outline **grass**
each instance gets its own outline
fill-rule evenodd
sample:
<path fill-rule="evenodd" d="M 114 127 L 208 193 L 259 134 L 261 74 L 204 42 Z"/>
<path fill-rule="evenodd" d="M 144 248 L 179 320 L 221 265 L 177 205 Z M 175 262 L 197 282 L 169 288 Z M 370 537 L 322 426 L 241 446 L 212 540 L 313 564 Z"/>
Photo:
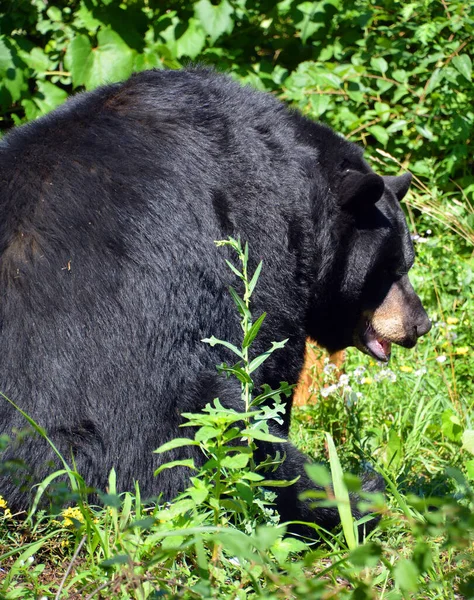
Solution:
<path fill-rule="evenodd" d="M 241 480 L 249 464 L 248 453 L 242 458 L 232 453 L 219 476 L 220 498 L 214 496 L 215 471 L 202 474 L 188 491 L 169 506 L 143 505 L 138 485 L 134 493 L 117 495 L 112 471 L 103 507 L 89 506 L 81 479 L 71 475 L 77 483 L 76 505 L 54 516 L 39 512 L 25 521 L 25 515 L 11 515 L 6 502 L 0 499 L 0 598 L 29 600 L 42 598 L 99 599 L 156 598 L 307 599 L 351 598 L 455 600 L 474 597 L 474 491 L 474 460 L 464 432 L 474 429 L 474 333 L 472 328 L 474 265 L 470 247 L 466 240 L 437 226 L 418 215 L 418 261 L 412 278 L 434 321 L 433 331 L 411 352 L 396 347 L 390 366 L 381 365 L 355 351 L 349 351 L 342 375 L 327 364 L 322 373 L 315 373 L 309 405 L 294 410 L 291 440 L 310 456 L 333 466 L 333 479 L 340 461 L 345 472 L 358 472 L 361 466 L 378 471 L 386 480 L 386 501 L 368 496 L 364 501 L 379 505 L 383 517 L 379 528 L 361 545 L 348 533 L 353 525 L 345 514 L 345 532 L 322 533 L 323 541 L 316 545 L 295 537 L 285 536 L 270 505 L 271 493 L 260 493 L 250 480 Z M 223 440 L 233 419 L 226 426 L 218 407 L 201 418 L 201 427 L 218 427 Z M 340 502 L 345 489 L 357 489 L 355 478 L 338 476 Z M 209 440 L 203 440 L 206 452 L 218 452 Z M 316 469 L 315 477 L 325 479 L 327 472 Z M 232 503 L 232 493 L 241 508 Z"/>

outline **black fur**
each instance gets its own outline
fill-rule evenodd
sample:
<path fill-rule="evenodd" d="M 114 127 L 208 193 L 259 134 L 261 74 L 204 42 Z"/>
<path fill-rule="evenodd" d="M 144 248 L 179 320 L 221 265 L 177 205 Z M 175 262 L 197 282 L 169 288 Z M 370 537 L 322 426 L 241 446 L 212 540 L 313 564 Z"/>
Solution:
<path fill-rule="evenodd" d="M 143 497 L 161 493 L 169 500 L 185 485 L 186 471 L 167 470 L 154 479 L 153 472 L 165 457 L 151 452 L 161 444 L 184 433 L 179 427 L 182 411 L 198 411 L 217 394 L 237 403 L 238 387 L 216 375 L 215 365 L 233 359 L 222 346 L 211 348 L 200 340 L 211 335 L 237 344 L 242 334 L 227 285 L 236 283 L 223 262 L 229 255 L 212 242 L 234 234 L 249 242 L 253 269 L 263 259 L 263 269 L 252 307 L 254 314 L 269 313 L 252 352 L 260 353 L 274 340 L 289 339 L 285 349 L 277 352 L 255 373 L 257 385 L 298 381 L 307 334 L 334 350 L 351 344 L 351 335 L 363 310 L 385 293 L 374 285 L 374 273 L 390 263 L 408 270 L 412 252 L 403 215 L 393 192 L 375 175 L 360 186 L 353 180 L 372 172 L 358 148 L 324 126 L 310 122 L 270 96 L 239 86 L 229 78 L 198 69 L 183 71 L 149 71 L 133 76 L 130 80 L 78 95 L 54 112 L 12 132 L 0 143 L 0 336 L 0 389 L 45 428 L 67 459 L 73 452 L 78 469 L 88 483 L 104 490 L 110 469 L 115 466 L 119 490 L 131 489 L 134 479 L 139 479 Z M 302 473 L 300 483 L 281 492 L 279 506 L 285 518 L 310 519 L 330 527 L 338 520 L 334 509 L 311 510 L 296 498 L 309 483 L 303 471 L 304 457 L 288 445 L 288 458 L 278 475 L 290 479 Z M 5 456 L 23 459 L 35 469 L 29 484 L 44 475 L 53 456 L 45 442 L 27 439 Z M 0 433 L 25 426 L 25 420 L 5 401 L 1 401 Z M 26 506 L 28 493 L 5 477 L 0 483 L 0 492 L 16 507 Z M 288 401 L 285 423 L 279 433 L 288 434 L 291 405 Z M 376 205 L 371 180 L 384 196 Z"/>

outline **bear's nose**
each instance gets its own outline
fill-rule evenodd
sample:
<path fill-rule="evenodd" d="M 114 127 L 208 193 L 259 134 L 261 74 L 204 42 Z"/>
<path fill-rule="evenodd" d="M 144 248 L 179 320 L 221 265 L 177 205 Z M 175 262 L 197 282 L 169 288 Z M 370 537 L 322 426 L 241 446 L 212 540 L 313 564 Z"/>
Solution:
<path fill-rule="evenodd" d="M 415 326 L 415 332 L 417 337 L 420 337 L 424 335 L 429 332 L 432 326 L 432 324 L 426 313 L 421 317 L 423 318 L 419 319 Z"/>

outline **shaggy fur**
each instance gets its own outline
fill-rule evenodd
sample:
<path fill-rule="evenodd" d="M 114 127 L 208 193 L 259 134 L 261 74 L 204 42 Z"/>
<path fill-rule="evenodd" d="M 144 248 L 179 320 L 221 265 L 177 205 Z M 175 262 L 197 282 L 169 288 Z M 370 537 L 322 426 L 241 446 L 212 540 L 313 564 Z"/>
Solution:
<path fill-rule="evenodd" d="M 183 458 L 184 450 L 165 456 L 151 453 L 159 445 L 182 434 L 180 413 L 199 410 L 216 396 L 233 405 L 240 403 L 238 385 L 217 375 L 215 365 L 233 359 L 220 345 L 212 348 L 200 341 L 212 335 L 238 344 L 241 334 L 237 315 L 227 287 L 236 283 L 223 261 L 231 256 L 213 242 L 233 234 L 250 243 L 252 269 L 263 259 L 263 269 L 252 306 L 254 314 L 269 313 L 252 352 L 259 354 L 274 340 L 289 339 L 285 349 L 274 353 L 255 374 L 257 384 L 296 383 L 302 366 L 307 334 L 334 351 L 352 344 L 361 316 L 381 305 L 394 281 L 412 265 L 413 252 L 406 224 L 396 196 L 402 181 L 388 182 L 371 171 L 358 148 L 324 126 L 310 122 L 269 96 L 240 86 L 227 77 L 200 69 L 183 71 L 148 71 L 133 76 L 130 80 L 73 97 L 53 113 L 11 132 L 0 144 L 0 335 L 0 390 L 43 426 L 67 459 L 73 454 L 78 470 L 89 484 L 104 490 L 111 467 L 117 470 L 118 490 L 130 489 L 138 478 L 143 496 L 159 495 L 170 500 L 186 483 L 187 471 L 174 468 L 152 477 L 161 460 Z M 7 451 L 5 458 L 23 460 L 34 469 L 15 478 L 3 476 L 0 491 L 17 508 L 27 505 L 29 487 L 53 468 L 53 454 L 42 440 L 27 438 Z M 278 504 L 284 518 L 309 519 L 329 527 L 338 521 L 335 509 L 310 509 L 298 499 L 298 493 L 311 485 L 303 471 L 304 457 L 287 443 L 288 458 L 278 476 L 290 479 L 302 474 L 298 484 L 281 492 Z M 0 434 L 25 427 L 25 419 L 5 401 L 1 401 Z M 427 320 L 418 298 L 412 320 Z M 291 401 L 283 427 L 276 433 L 288 434 Z"/>

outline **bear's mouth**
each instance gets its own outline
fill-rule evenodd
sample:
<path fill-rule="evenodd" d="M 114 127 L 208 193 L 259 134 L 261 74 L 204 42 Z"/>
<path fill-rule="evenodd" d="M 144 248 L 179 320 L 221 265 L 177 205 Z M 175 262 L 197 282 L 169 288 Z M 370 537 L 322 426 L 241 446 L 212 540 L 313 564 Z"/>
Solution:
<path fill-rule="evenodd" d="M 363 347 L 362 350 L 377 360 L 384 362 L 388 362 L 391 354 L 391 342 L 385 339 L 377 333 L 369 320 L 365 320 L 365 327 L 360 336 L 360 341 Z"/>

